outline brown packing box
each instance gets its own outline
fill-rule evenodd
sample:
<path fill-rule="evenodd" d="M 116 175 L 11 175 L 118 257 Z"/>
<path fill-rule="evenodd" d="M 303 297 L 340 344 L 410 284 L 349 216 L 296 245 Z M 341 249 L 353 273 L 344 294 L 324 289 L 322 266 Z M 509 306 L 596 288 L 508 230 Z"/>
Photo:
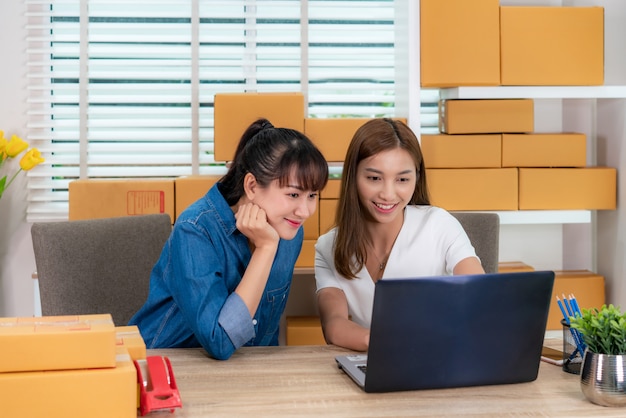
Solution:
<path fill-rule="evenodd" d="M 498 272 L 502 273 L 517 272 L 523 272 L 534 271 L 535 269 L 531 266 L 523 262 L 519 261 L 512 261 L 508 262 L 498 262 Z"/>
<path fill-rule="evenodd" d="M 365 123 L 372 119 L 368 118 L 331 118 L 327 119 L 307 118 L 304 122 L 304 132 L 315 144 L 320 150 L 328 162 L 343 162 L 350 142 L 355 132 Z M 402 122 L 406 123 L 406 119 L 399 118 Z"/>
<path fill-rule="evenodd" d="M 421 135 L 421 147 L 426 168 L 501 168 L 502 140 L 501 134 L 454 135 L 441 134 L 437 135 Z"/>
<path fill-rule="evenodd" d="M 519 168 L 519 210 L 609 210 L 616 209 L 616 180 L 617 174 L 615 168 L 607 167 L 589 167 L 585 168 Z"/>
<path fill-rule="evenodd" d="M 173 221 L 175 217 L 174 204 L 174 179 L 149 179 L 115 180 L 88 179 L 86 180 L 76 180 L 69 183 L 69 220 L 75 220 L 116 217 L 160 213 L 168 213 Z"/>
<path fill-rule="evenodd" d="M 586 163 L 586 138 L 584 133 L 558 133 L 540 134 L 534 133 L 532 134 L 502 134 L 502 167 L 584 167 Z"/>
<path fill-rule="evenodd" d="M 115 327 L 110 314 L 95 315 L 50 316 L 38 317 L 10 317 L 0 318 L 0 345 L 2 352 L 0 359 L 0 372 L 10 372 L 111 367 L 115 367 Z"/>
<path fill-rule="evenodd" d="M 438 206 L 448 210 L 518 210 L 518 174 L 516 168 L 474 168 L 472 169 L 426 169 L 427 181 L 432 205 Z"/>
<path fill-rule="evenodd" d="M 420 5 L 420 24 L 421 86 L 426 87 L 442 87 L 500 85 L 499 0 L 421 0 Z"/>
<path fill-rule="evenodd" d="M 316 239 L 305 239 L 303 242 L 300 254 L 297 260 L 296 259 L 295 267 L 302 268 L 310 268 L 314 267 L 315 257 L 315 247 Z"/>
<path fill-rule="evenodd" d="M 132 360 L 139 360 L 146 359 L 146 346 L 144 341 L 137 326 L 133 325 L 134 326 L 121 326 L 115 327 L 116 335 L 116 346 L 123 346 L 128 352 Z"/>
<path fill-rule="evenodd" d="M 500 10 L 501 76 L 501 85 L 602 85 L 604 81 L 604 9 L 600 7 L 546 7 L 502 6 Z"/>
<path fill-rule="evenodd" d="M 336 212 L 338 204 L 338 199 L 321 199 L 320 202 L 320 213 L 319 234 L 322 235 L 329 231 L 334 225 L 335 221 Z"/>
<path fill-rule="evenodd" d="M 315 316 L 286 316 L 286 344 L 291 346 L 300 345 L 326 345 L 321 326 L 319 317 Z"/>
<path fill-rule="evenodd" d="M 532 132 L 534 128 L 534 103 L 532 99 L 455 99 L 451 100 L 439 100 L 439 128 L 442 133 L 453 134 L 510 133 L 525 133 Z"/>
<path fill-rule="evenodd" d="M 0 391 L 2 395 L 2 416 L 11 417 L 45 418 L 94 417 L 136 418 L 137 414 L 137 372 L 130 356 L 123 347 L 118 347 L 114 352 L 114 367 L 89 369 L 0 373 Z"/>
<path fill-rule="evenodd" d="M 561 319 L 563 319 L 563 315 L 556 301 L 557 296 L 562 299 L 570 295 L 574 295 L 581 309 L 600 308 L 605 302 L 605 280 L 603 276 L 597 274 L 587 270 L 563 270 L 559 271 L 555 271 L 555 280 L 546 329 L 552 330 L 558 330 L 562 329 Z"/>
<path fill-rule="evenodd" d="M 257 119 L 262 117 L 268 119 L 275 127 L 290 128 L 304 132 L 304 113 L 305 109 L 304 96 L 300 93 L 217 93 L 214 98 L 214 141 L 215 161 L 231 161 L 241 137 L 249 125 Z"/>
<path fill-rule="evenodd" d="M 193 176 L 189 176 L 179 177 L 174 180 L 175 192 L 175 208 L 176 218 L 190 205 L 205 195 L 208 191 L 221 177 L 217 175 L 197 175 Z"/>
<path fill-rule="evenodd" d="M 329 180 L 325 188 L 321 191 L 320 195 L 320 199 L 338 199 L 340 195 L 341 179 L 329 179 Z"/>

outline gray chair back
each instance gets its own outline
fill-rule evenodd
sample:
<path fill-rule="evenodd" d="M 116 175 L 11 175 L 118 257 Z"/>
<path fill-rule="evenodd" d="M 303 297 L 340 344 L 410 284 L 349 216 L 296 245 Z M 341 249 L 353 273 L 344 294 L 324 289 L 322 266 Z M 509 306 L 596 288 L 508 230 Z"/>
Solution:
<path fill-rule="evenodd" d="M 499 251 L 499 236 L 500 222 L 498 214 L 494 213 L 468 212 L 451 212 L 451 214 L 457 218 L 465 230 L 471 242 L 475 249 L 477 255 L 480 259 L 486 273 L 494 273 L 498 271 Z"/>
<path fill-rule="evenodd" d="M 144 303 L 148 295 L 150 274 L 171 232 L 171 218 L 166 213 L 123 217 L 59 222 L 39 222 L 32 225 L 31 231 L 41 298 L 41 310 L 43 315 L 66 315 L 110 313 L 116 326 L 126 325 L 131 317 Z"/>

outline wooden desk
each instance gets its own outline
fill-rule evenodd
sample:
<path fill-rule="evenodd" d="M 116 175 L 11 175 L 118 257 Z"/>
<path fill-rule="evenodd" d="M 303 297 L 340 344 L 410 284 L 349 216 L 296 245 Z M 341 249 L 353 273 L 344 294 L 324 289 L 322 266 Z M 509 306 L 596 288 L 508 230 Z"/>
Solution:
<path fill-rule="evenodd" d="M 280 346 L 276 347 L 251 347 L 239 349 L 227 362 L 210 359 L 201 349 L 169 349 L 149 350 L 148 355 L 166 355 L 171 360 L 183 403 L 183 408 L 175 410 L 174 414 L 157 414 L 164 417 L 258 416 L 287 417 L 303 416 L 330 417 L 342 416 L 375 417 L 478 416 L 482 417 L 521 416 L 625 416 L 626 409 L 600 407 L 587 401 L 580 390 L 579 376 L 563 372 L 560 367 L 541 362 L 538 380 L 529 383 L 436 390 L 409 391 L 379 394 L 367 394 L 357 387 L 335 364 L 334 356 L 348 351 L 332 346 Z"/>

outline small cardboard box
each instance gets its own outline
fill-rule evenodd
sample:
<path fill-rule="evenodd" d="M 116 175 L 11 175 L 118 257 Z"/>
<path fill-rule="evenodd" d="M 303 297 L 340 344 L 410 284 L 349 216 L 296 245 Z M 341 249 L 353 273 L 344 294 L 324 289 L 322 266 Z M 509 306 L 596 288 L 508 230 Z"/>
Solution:
<path fill-rule="evenodd" d="M 307 118 L 304 122 L 304 132 L 320 150 L 328 162 L 342 162 L 345 158 L 348 146 L 355 132 L 366 122 L 371 119 L 365 118 L 341 118 L 325 119 Z"/>
<path fill-rule="evenodd" d="M 0 356 L 0 372 L 6 372 L 115 367 L 115 327 L 110 314 L 97 315 L 62 316 L 26 317 L 10 317 L 0 318 L 0 347 L 2 347 L 2 356 Z"/>
<path fill-rule="evenodd" d="M 232 161 L 236 149 L 241 137 L 250 124 L 260 118 L 266 118 L 276 127 L 289 128 L 304 132 L 304 114 L 305 110 L 304 97 L 302 93 L 253 93 L 217 93 L 214 98 L 214 141 L 215 161 Z"/>
<path fill-rule="evenodd" d="M 501 76 L 501 85 L 602 85 L 604 81 L 604 9 L 600 7 L 548 7 L 502 6 L 500 10 Z"/>
<path fill-rule="evenodd" d="M 616 209 L 617 190 L 616 186 L 617 176 L 616 169 L 609 167 L 589 167 L 585 168 L 519 168 L 519 210 L 609 210 Z"/>
<path fill-rule="evenodd" d="M 209 190 L 221 177 L 217 175 L 197 175 L 195 176 L 189 176 L 179 177 L 174 180 L 175 196 L 175 219 L 190 205 L 205 195 Z"/>
<path fill-rule="evenodd" d="M 316 239 L 304 239 L 302 247 L 300 254 L 295 263 L 295 267 L 304 268 L 310 268 L 314 267 L 315 261 L 315 247 Z"/>
<path fill-rule="evenodd" d="M 556 301 L 557 296 L 563 300 L 563 294 L 566 297 L 572 294 L 574 295 L 581 309 L 600 308 L 605 302 L 605 281 L 604 277 L 588 270 L 561 270 L 555 272 L 555 280 L 546 329 L 553 330 L 558 330 L 562 329 L 561 319 L 563 319 L 563 315 Z"/>
<path fill-rule="evenodd" d="M 531 134 L 502 134 L 502 167 L 584 167 L 586 163 L 586 138 L 584 133 L 562 133 L 540 134 L 535 133 Z"/>
<path fill-rule="evenodd" d="M 304 132 L 314 143 L 320 150 L 328 162 L 344 162 L 348 147 L 355 133 L 362 125 L 372 119 L 369 118 L 331 118 L 327 119 L 311 118 L 307 118 L 304 122 Z M 406 123 L 406 118 L 397 118 L 405 123 Z"/>
<path fill-rule="evenodd" d="M 316 316 L 286 316 L 286 345 L 294 346 L 299 345 L 326 345 L 326 342 L 324 338 L 320 321 L 320 318 Z"/>
<path fill-rule="evenodd" d="M 321 199 L 320 202 L 320 211 L 319 232 L 320 236 L 324 234 L 334 227 L 335 222 L 335 218 L 338 204 L 338 199 Z"/>
<path fill-rule="evenodd" d="M 454 135 L 441 134 L 437 135 L 421 135 L 421 147 L 426 168 L 501 168 L 502 143 L 502 135 L 498 134 L 472 135 Z"/>
<path fill-rule="evenodd" d="M 455 99 L 451 100 L 439 100 L 439 124 L 440 132 L 450 134 L 522 133 L 532 132 L 534 128 L 534 103 L 532 99 Z"/>
<path fill-rule="evenodd" d="M 76 180 L 69 183 L 69 220 L 104 218 L 161 213 L 168 213 L 173 221 L 175 216 L 174 205 L 174 179 L 148 179 L 114 180 L 89 179 L 87 180 Z"/>
<path fill-rule="evenodd" d="M 518 210 L 518 174 L 516 168 L 474 168 L 472 169 L 426 169 L 427 180 L 431 204 L 449 210 Z"/>
<path fill-rule="evenodd" d="M 420 22 L 421 86 L 426 87 L 482 86 L 500 85 L 500 47 L 499 34 L 500 28 L 498 0 L 421 0 L 420 5 Z"/>
<path fill-rule="evenodd" d="M 302 226 L 303 227 L 304 239 L 317 239 L 319 236 L 319 219 L 320 215 L 319 213 L 320 201 L 318 197 L 315 211 L 310 217 L 306 219 Z"/>
<path fill-rule="evenodd" d="M 340 197 L 341 179 L 329 179 L 329 180 L 326 186 L 320 193 L 320 199 L 324 200 L 325 199 L 337 199 Z"/>
<path fill-rule="evenodd" d="M 61 418 L 87 416 L 97 418 L 135 418 L 137 414 L 137 372 L 129 354 L 120 346 L 115 352 L 113 367 L 92 369 L 0 373 L 0 391 L 2 395 L 2 415 L 8 417 L 51 418 Z"/>
<path fill-rule="evenodd" d="M 134 326 L 119 326 L 115 328 L 116 334 L 116 346 L 123 346 L 128 352 L 132 360 L 139 360 L 146 359 L 146 346 L 144 341 L 137 326 L 133 325 Z"/>
<path fill-rule="evenodd" d="M 502 273 L 515 272 L 525 272 L 534 271 L 535 269 L 531 266 L 523 262 L 519 261 L 512 261 L 508 262 L 498 262 L 498 272 Z"/>

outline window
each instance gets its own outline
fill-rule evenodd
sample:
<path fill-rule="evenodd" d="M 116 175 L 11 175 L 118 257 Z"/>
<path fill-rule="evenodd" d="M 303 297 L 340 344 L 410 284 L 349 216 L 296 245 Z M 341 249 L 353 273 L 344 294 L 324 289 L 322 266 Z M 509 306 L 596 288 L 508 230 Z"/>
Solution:
<path fill-rule="evenodd" d="M 224 164 L 213 160 L 213 97 L 219 92 L 303 92 L 308 105 L 308 117 L 360 117 L 397 116 L 395 109 L 394 79 L 396 75 L 394 1 L 261 0 L 55 0 L 26 0 L 28 24 L 28 142 L 42 151 L 47 164 L 28 172 L 29 201 L 27 221 L 68 219 L 68 182 L 80 178 L 173 177 L 194 174 L 217 174 L 225 172 Z"/>

